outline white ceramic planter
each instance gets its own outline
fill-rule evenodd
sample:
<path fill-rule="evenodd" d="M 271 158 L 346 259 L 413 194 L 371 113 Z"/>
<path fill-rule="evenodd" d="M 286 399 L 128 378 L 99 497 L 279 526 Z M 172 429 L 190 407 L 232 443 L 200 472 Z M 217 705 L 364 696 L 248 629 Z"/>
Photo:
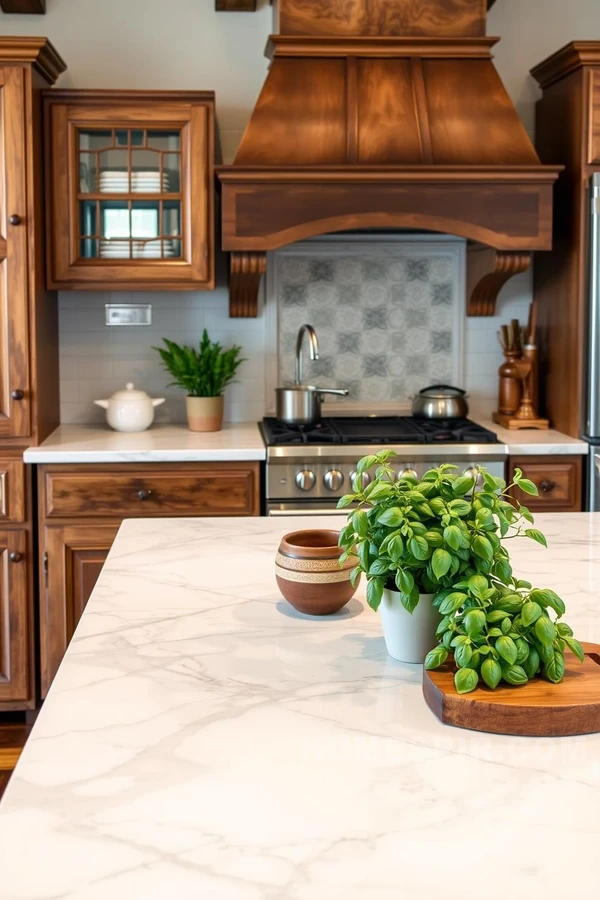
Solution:
<path fill-rule="evenodd" d="M 435 631 L 441 619 L 439 612 L 433 605 L 434 594 L 421 594 L 417 607 L 411 615 L 401 603 L 399 592 L 385 589 L 379 609 L 386 646 L 390 656 L 405 663 L 422 664 L 426 655 L 436 644 Z"/>

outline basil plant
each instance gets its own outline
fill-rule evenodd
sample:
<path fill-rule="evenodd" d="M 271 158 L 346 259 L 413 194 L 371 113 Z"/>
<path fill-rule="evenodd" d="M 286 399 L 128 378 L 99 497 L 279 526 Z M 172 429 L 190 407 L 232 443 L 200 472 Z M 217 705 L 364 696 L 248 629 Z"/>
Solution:
<path fill-rule="evenodd" d="M 568 648 L 582 662 L 583 650 L 569 626 L 560 621 L 566 609 L 563 601 L 552 590 L 533 588 L 529 582 L 514 577 L 505 540 L 523 536 L 547 547 L 545 536 L 535 528 L 532 513 L 509 493 L 517 486 L 526 494 L 537 495 L 537 487 L 517 469 L 511 484 L 491 475 L 484 467 L 476 467 L 474 474 L 458 475 L 450 464 L 429 470 L 421 480 L 405 474 L 397 479 L 390 462 L 397 455 L 391 450 L 363 458 L 358 464 L 354 492 L 341 498 L 338 507 L 353 507 L 340 534 L 343 561 L 355 553 L 360 561 L 351 574 L 354 584 L 363 572 L 367 579 L 367 601 L 375 611 L 379 606 L 385 588 L 398 591 L 402 605 L 412 614 L 422 593 L 433 594 L 442 619 L 436 632 L 440 644 L 427 655 L 425 665 L 429 670 L 442 666 L 451 656 L 456 670 L 454 678 L 458 693 L 468 693 L 482 682 L 493 690 L 502 682 L 512 685 L 522 685 L 539 673 L 554 683 L 561 681 L 565 670 L 565 652 Z M 374 478 L 366 487 L 360 488 L 361 474 L 374 469 Z"/>

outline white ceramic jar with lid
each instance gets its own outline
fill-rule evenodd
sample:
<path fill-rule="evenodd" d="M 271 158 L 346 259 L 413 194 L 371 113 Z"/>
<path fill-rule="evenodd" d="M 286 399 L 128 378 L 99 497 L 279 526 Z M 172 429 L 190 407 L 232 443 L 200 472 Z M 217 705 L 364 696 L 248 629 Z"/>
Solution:
<path fill-rule="evenodd" d="M 115 392 L 108 400 L 94 400 L 95 404 L 105 409 L 107 422 L 113 429 L 122 432 L 137 432 L 145 430 L 152 424 L 154 417 L 154 408 L 165 402 L 165 398 L 151 398 L 145 391 L 135 389 L 134 383 L 127 383 L 126 388 Z"/>

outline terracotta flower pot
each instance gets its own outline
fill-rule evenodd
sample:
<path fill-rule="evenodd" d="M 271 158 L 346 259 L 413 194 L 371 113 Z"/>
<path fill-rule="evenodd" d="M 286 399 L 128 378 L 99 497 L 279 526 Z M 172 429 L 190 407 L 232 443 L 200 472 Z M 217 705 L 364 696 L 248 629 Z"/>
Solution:
<path fill-rule="evenodd" d="M 350 580 L 350 571 L 359 563 L 355 557 L 350 557 L 340 566 L 339 559 L 342 551 L 338 545 L 339 532 L 330 530 L 304 530 L 288 534 L 281 540 L 276 559 L 276 580 L 282 595 L 299 612 L 312 615 L 328 615 L 337 612 L 352 598 L 358 586 L 353 586 Z"/>
<path fill-rule="evenodd" d="M 196 397 L 188 396 L 186 399 L 186 405 L 188 426 L 191 431 L 198 432 L 212 432 L 221 430 L 223 422 L 223 414 L 224 400 L 223 396 L 213 397 Z"/>

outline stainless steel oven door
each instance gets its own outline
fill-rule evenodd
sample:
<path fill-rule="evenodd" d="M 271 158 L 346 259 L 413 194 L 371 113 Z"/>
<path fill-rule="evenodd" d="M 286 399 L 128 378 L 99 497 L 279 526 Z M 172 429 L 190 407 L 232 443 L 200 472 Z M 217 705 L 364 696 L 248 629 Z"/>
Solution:
<path fill-rule="evenodd" d="M 337 500 L 328 501 L 326 500 L 318 500 L 314 501 L 302 501 L 298 502 L 290 501 L 281 501 L 283 502 L 269 501 L 267 504 L 267 515 L 280 517 L 291 516 L 344 516 L 347 510 L 343 509 L 337 509 Z"/>

